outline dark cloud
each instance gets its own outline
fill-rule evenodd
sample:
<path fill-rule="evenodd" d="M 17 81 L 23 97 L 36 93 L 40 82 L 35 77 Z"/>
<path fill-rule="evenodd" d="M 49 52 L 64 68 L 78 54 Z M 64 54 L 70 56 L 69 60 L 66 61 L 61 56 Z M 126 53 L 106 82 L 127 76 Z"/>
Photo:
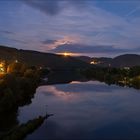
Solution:
<path fill-rule="evenodd" d="M 46 41 L 41 41 L 42 44 L 52 44 L 56 42 L 58 40 L 44 40 Z"/>
<path fill-rule="evenodd" d="M 60 12 L 62 8 L 59 4 L 59 0 L 21 0 L 24 2 L 28 5 L 34 8 L 36 8 L 43 12 L 51 15 L 55 15 L 59 13 Z"/>
<path fill-rule="evenodd" d="M 28 44 L 29 42 L 18 39 L 11 39 L 10 37 L 10 40 L 23 44 Z"/>
<path fill-rule="evenodd" d="M 55 15 L 62 11 L 64 8 L 71 5 L 75 7 L 82 8 L 85 6 L 86 2 L 86 0 L 21 0 L 24 2 L 28 5 L 34 8 L 38 9 L 43 12 L 50 15 Z"/>
<path fill-rule="evenodd" d="M 0 33 L 9 34 L 13 34 L 15 33 L 7 30 L 0 30 Z"/>
<path fill-rule="evenodd" d="M 131 50 L 125 49 L 114 48 L 113 44 L 111 47 L 111 45 L 109 46 L 104 45 L 96 46 L 85 45 L 75 44 L 64 44 L 66 45 L 61 45 L 56 48 L 50 51 L 57 53 L 58 53 L 66 51 L 74 53 L 118 53 L 127 52 Z"/>

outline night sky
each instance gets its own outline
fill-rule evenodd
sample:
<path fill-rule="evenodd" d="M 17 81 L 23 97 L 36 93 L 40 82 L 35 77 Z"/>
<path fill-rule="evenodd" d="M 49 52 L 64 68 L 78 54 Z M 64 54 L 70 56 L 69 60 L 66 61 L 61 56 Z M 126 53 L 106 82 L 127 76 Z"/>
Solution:
<path fill-rule="evenodd" d="M 66 52 L 70 52 L 77 55 L 102 56 L 114 56 L 125 53 L 135 53 L 140 54 L 140 0 L 0 0 L 0 44 L 21 49 L 25 49 L 56 53 Z"/>

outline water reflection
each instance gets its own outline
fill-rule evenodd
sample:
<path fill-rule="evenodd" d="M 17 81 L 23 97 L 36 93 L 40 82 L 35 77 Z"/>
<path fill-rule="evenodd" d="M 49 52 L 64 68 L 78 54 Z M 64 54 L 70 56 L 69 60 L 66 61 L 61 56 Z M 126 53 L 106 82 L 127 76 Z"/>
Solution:
<path fill-rule="evenodd" d="M 63 84 L 61 83 L 65 84 L 70 83 L 74 81 L 78 81 L 76 80 L 81 81 L 87 81 L 87 77 L 86 79 L 85 76 L 82 75 L 78 72 L 74 70 L 72 71 L 73 70 L 67 71 L 59 70 L 61 71 L 55 71 L 54 73 L 54 71 L 50 73 L 47 77 L 48 77 L 48 81 L 44 84 L 50 85 L 59 84 Z"/>
<path fill-rule="evenodd" d="M 26 140 L 37 140 L 42 139 L 40 140 L 52 139 L 56 140 L 60 139 L 63 140 L 67 139 L 71 140 L 76 139 L 83 139 L 87 140 L 100 139 L 140 139 L 140 134 L 138 133 L 140 130 L 140 112 L 139 108 L 140 104 L 140 95 L 138 90 L 114 86 L 108 86 L 102 83 L 94 81 L 85 82 L 81 83 L 77 82 L 72 82 L 69 84 L 52 85 L 46 86 L 42 86 L 37 89 L 37 93 L 35 97 L 32 101 L 31 105 L 20 109 L 20 113 L 19 120 L 24 122 L 29 116 L 32 117 L 37 114 L 43 114 L 47 107 L 47 111 L 55 115 L 51 118 L 39 128 L 36 132 L 29 136 Z"/>

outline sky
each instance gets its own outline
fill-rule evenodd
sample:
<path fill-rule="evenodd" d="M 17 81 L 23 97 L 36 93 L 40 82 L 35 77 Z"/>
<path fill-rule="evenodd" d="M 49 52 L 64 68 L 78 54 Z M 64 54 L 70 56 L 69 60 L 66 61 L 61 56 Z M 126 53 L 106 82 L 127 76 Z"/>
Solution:
<path fill-rule="evenodd" d="M 126 53 L 135 53 L 140 54 L 140 0 L 0 0 L 0 45 L 3 45 L 20 49 L 31 50 L 35 50 L 43 52 L 59 53 L 68 52 L 74 55 L 100 56 L 112 57 L 118 55 Z"/>

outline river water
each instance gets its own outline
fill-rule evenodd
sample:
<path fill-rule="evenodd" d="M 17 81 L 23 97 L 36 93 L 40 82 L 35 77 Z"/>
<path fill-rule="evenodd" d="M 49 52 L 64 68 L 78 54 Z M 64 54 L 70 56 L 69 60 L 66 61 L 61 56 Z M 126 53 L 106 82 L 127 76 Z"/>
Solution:
<path fill-rule="evenodd" d="M 126 88 L 113 85 L 111 86 L 95 81 L 82 82 L 76 81 L 71 81 L 73 82 L 62 84 L 46 85 L 38 87 L 36 91 L 35 97 L 32 99 L 32 103 L 30 105 L 19 108 L 19 115 L 18 120 L 22 123 L 26 122 L 31 119 L 47 113 L 54 114 L 54 116 L 49 117 L 43 124 L 42 126 L 27 137 L 26 140 L 105 140 L 103 139 L 110 140 L 130 140 L 128 139 L 136 140 L 140 139 L 140 91 L 130 88 Z"/>

